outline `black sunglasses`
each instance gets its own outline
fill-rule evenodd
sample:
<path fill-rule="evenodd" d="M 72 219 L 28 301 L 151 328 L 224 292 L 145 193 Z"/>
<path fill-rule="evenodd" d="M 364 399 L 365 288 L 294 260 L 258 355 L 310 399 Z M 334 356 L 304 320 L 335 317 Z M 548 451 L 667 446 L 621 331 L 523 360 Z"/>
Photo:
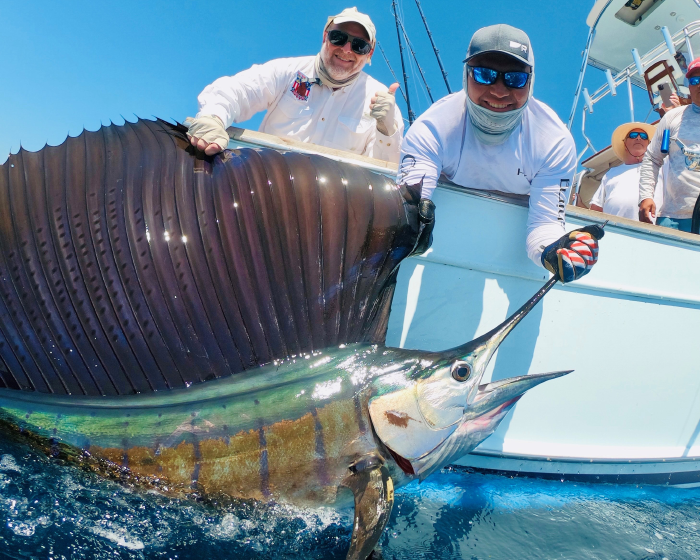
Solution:
<path fill-rule="evenodd" d="M 635 138 L 639 137 L 643 140 L 648 140 L 648 134 L 645 132 L 641 132 L 633 131 L 628 134 L 628 138 L 633 139 L 637 139 Z"/>
<path fill-rule="evenodd" d="M 469 70 L 474 80 L 478 83 L 484 85 L 492 85 L 497 81 L 498 77 L 502 77 L 506 87 L 516 89 L 522 89 L 527 83 L 530 77 L 530 73 L 517 71 L 507 72 L 501 72 L 490 68 L 482 67 L 476 67 L 469 66 Z"/>
<path fill-rule="evenodd" d="M 355 53 L 361 55 L 368 55 L 372 49 L 371 44 L 364 39 L 349 34 L 343 31 L 336 29 L 327 32 L 329 42 L 334 45 L 342 47 L 351 39 L 351 50 Z"/>

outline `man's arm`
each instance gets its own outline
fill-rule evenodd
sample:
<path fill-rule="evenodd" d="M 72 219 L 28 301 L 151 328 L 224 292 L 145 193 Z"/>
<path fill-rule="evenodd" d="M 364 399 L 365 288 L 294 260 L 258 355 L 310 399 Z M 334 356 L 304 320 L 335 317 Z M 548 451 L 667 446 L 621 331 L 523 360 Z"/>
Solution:
<path fill-rule="evenodd" d="M 654 195 L 660 169 L 666 154 L 662 154 L 660 150 L 664 131 L 668 129 L 668 122 L 665 115 L 657 126 L 656 131 L 644 155 L 640 169 L 639 200 L 639 218 L 641 222 L 653 223 L 651 216 L 656 216 L 656 205 L 654 201 Z"/>
<path fill-rule="evenodd" d="M 573 139 L 568 133 L 561 141 L 557 142 L 545 159 L 544 163 L 531 182 L 526 244 L 528 257 L 538 265 L 542 266 L 541 260 L 543 248 L 549 245 L 561 237 L 565 232 L 565 211 L 571 185 L 576 166 L 576 153 Z"/>
<path fill-rule="evenodd" d="M 219 78 L 203 90 L 198 97 L 199 109 L 197 116 L 217 116 L 222 122 L 224 127 L 228 127 L 233 123 L 247 120 L 257 113 L 268 109 L 272 104 L 282 89 L 287 85 L 292 59 L 277 59 L 261 65 L 255 65 L 248 69 L 231 76 Z"/>
<path fill-rule="evenodd" d="M 442 144 L 424 120 L 417 120 L 411 127 L 401 144 L 401 148 L 397 184 L 412 185 L 422 184 L 421 193 L 421 198 L 431 199 L 443 167 L 443 151 Z"/>
<path fill-rule="evenodd" d="M 375 158 L 394 163 L 398 163 L 400 159 L 400 153 L 404 128 L 403 120 L 399 108 L 395 106 L 394 127 L 394 133 L 389 136 L 383 134 L 377 129 L 373 140 L 364 154 Z"/>

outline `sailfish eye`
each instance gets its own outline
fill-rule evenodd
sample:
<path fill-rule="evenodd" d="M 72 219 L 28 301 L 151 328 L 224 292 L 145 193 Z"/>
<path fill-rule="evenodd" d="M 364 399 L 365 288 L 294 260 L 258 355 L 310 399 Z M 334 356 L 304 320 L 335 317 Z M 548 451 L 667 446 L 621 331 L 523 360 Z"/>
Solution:
<path fill-rule="evenodd" d="M 453 366 L 452 373 L 452 377 L 457 381 L 462 382 L 466 381 L 469 377 L 471 372 L 469 365 L 465 363 L 458 363 Z"/>

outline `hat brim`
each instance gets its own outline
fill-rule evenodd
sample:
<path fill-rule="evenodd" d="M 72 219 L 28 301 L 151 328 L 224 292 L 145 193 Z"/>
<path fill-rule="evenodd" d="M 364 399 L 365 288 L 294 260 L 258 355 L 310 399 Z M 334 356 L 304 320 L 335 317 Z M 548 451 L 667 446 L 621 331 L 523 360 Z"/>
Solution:
<path fill-rule="evenodd" d="M 479 52 L 474 54 L 466 58 L 461 62 L 465 63 L 478 56 L 491 53 L 499 53 L 504 54 L 518 61 L 523 63 L 532 68 L 532 63 L 528 59 L 521 56 L 516 55 L 509 51 L 494 49 L 496 50 L 488 50 Z"/>
<path fill-rule="evenodd" d="M 611 143 L 613 151 L 620 160 L 624 161 L 624 155 L 626 152 L 624 142 L 630 131 L 637 129 L 642 130 L 648 134 L 650 142 L 656 132 L 656 126 L 650 124 L 638 122 L 629 122 L 618 126 L 613 133 Z"/>
<path fill-rule="evenodd" d="M 331 24 L 339 24 L 346 23 L 350 22 L 359 24 L 364 28 L 366 33 L 369 38 L 370 43 L 374 46 L 376 43 L 376 38 L 372 31 L 368 28 L 366 23 L 355 18 L 351 16 L 330 16 L 324 29 L 326 31 Z"/>

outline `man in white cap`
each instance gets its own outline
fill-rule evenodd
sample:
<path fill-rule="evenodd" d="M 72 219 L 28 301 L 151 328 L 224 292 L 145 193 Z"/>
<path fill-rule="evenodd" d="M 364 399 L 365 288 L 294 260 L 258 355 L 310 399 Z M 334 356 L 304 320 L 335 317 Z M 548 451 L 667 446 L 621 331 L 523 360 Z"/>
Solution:
<path fill-rule="evenodd" d="M 590 209 L 638 221 L 639 207 L 639 183 L 641 163 L 648 146 L 654 135 L 656 126 L 639 122 L 629 122 L 618 126 L 613 133 L 611 141 L 612 151 L 623 163 L 607 171 L 601 182 L 600 186 L 591 200 Z M 656 186 L 654 198 L 657 207 L 661 207 L 663 187 L 663 182 L 660 175 Z"/>
<path fill-rule="evenodd" d="M 463 89 L 438 101 L 413 124 L 402 143 L 401 160 L 397 182 L 406 185 L 421 185 L 420 217 L 423 223 L 423 247 L 427 247 L 429 235 L 425 234 L 432 228 L 434 208 L 431 198 L 441 173 L 458 185 L 481 189 L 529 195 L 526 245 L 528 256 L 537 264 L 545 267 L 566 283 L 586 274 L 596 261 L 598 251 L 597 238 L 602 237 L 602 229 L 595 225 L 565 234 L 565 207 L 576 164 L 576 153 L 573 138 L 556 114 L 546 105 L 532 97 L 534 77 L 534 59 L 529 38 L 525 32 L 505 24 L 480 28 L 472 37 L 465 60 Z"/>
<path fill-rule="evenodd" d="M 404 122 L 394 100 L 397 83 L 388 88 L 361 70 L 371 60 L 376 42 L 376 29 L 369 16 L 349 7 L 337 15 L 329 17 L 324 29 L 321 51 L 315 56 L 278 59 L 254 66 L 233 76 L 219 78 L 198 95 L 199 111 L 196 118 L 189 123 L 189 135 L 192 145 L 210 155 L 223 150 L 229 142 L 226 128 L 235 122 L 245 121 L 259 111 L 268 111 L 259 130 L 266 133 L 343 150 L 397 163 Z"/>
<path fill-rule="evenodd" d="M 639 216 L 640 221 L 650 222 L 657 213 L 657 206 L 654 200 L 654 190 L 660 169 L 667 156 L 669 161 L 668 172 L 664 179 L 663 208 L 656 220 L 657 225 L 688 232 L 691 230 L 693 210 L 700 194 L 700 57 L 692 61 L 686 74 L 691 104 L 678 107 L 666 112 L 656 127 L 657 131 L 642 161 L 639 188 L 640 193 Z M 667 136 L 668 145 L 664 147 L 664 136 Z"/>

